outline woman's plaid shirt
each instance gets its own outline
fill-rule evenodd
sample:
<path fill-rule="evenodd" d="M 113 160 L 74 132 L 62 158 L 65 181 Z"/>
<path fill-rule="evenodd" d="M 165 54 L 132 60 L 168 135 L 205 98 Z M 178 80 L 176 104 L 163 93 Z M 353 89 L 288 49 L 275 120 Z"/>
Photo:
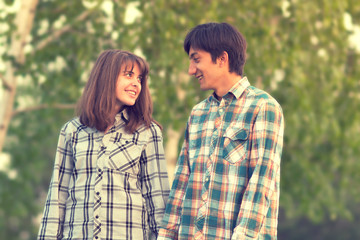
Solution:
<path fill-rule="evenodd" d="M 284 122 L 281 107 L 269 94 L 250 85 L 247 78 L 243 78 L 219 101 L 212 95 L 194 107 L 188 121 L 182 150 L 178 160 L 175 176 L 158 239 L 276 239 L 277 233 L 278 211 L 280 184 L 280 163 L 283 141 Z"/>
<path fill-rule="evenodd" d="M 161 130 L 156 124 L 152 124 L 149 128 L 141 127 L 133 134 L 129 134 L 124 131 L 126 116 L 124 112 L 117 115 L 115 124 L 106 134 L 85 126 L 80 123 L 78 118 L 71 120 L 61 130 L 55 161 L 54 170 L 47 198 L 39 232 L 38 239 L 149 239 L 155 239 L 162 219 L 169 190 L 168 178 L 164 156 Z"/>

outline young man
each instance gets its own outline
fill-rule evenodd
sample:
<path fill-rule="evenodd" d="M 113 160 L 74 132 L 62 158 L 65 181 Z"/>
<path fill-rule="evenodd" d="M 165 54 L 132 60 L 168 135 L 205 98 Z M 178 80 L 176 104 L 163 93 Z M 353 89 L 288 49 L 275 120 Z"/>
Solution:
<path fill-rule="evenodd" d="M 275 99 L 265 92 L 252 86 L 243 74 L 246 55 L 246 41 L 239 31 L 227 23 L 208 23 L 197 26 L 189 32 L 184 41 L 184 48 L 190 58 L 189 73 L 197 78 L 202 90 L 214 90 L 213 94 L 193 108 L 187 124 L 183 146 L 177 164 L 175 176 L 158 239 L 277 239 L 277 230 L 280 182 L 280 162 L 283 140 L 284 123 L 282 109 Z"/>

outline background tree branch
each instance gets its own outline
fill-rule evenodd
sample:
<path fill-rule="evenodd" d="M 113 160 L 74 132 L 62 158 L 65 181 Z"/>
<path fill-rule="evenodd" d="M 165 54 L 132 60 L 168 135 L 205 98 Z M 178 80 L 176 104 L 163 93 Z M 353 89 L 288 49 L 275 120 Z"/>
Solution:
<path fill-rule="evenodd" d="M 68 24 L 67 24 L 60 29 L 55 31 L 50 35 L 43 40 L 39 42 L 36 46 L 33 51 L 33 54 L 40 50 L 41 50 L 47 46 L 47 45 L 60 37 L 65 33 L 71 31 L 72 27 L 74 23 Z M 75 22 L 78 22 L 83 21 L 90 15 L 93 10 L 88 10 L 84 12 L 83 12 L 77 17 L 75 18 Z"/>
<path fill-rule="evenodd" d="M 14 117 L 19 114 L 33 111 L 45 109 L 62 109 L 60 110 L 67 109 L 74 109 L 76 108 L 76 104 L 43 104 L 39 105 L 31 107 L 17 109 L 12 112 L 12 117 Z"/>

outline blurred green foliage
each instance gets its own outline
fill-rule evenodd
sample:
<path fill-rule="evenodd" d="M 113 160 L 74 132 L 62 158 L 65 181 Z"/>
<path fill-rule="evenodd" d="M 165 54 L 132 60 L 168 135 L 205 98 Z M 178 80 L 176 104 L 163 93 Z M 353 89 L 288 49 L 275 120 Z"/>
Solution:
<path fill-rule="evenodd" d="M 110 48 L 126 49 L 144 56 L 151 66 L 150 85 L 154 102 L 154 116 L 163 126 L 166 140 L 166 129 L 172 128 L 182 132 L 192 106 L 207 96 L 209 92 L 200 92 L 196 82 L 187 76 L 188 58 L 182 48 L 183 40 L 188 30 L 198 24 L 213 21 L 220 22 L 225 21 L 236 26 L 246 37 L 248 44 L 248 58 L 244 73 L 252 84 L 271 93 L 282 105 L 286 121 L 285 142 L 282 162 L 281 205 L 283 212 L 279 228 L 288 239 L 291 233 L 301 236 L 299 232 L 306 230 L 295 225 L 301 224 L 319 226 L 323 223 L 354 220 L 359 217 L 359 211 L 351 212 L 360 200 L 360 152 L 360 67 L 359 51 L 348 40 L 354 32 L 344 26 L 344 15 L 349 15 L 354 26 L 360 26 L 360 2 L 356 0 L 293 0 L 289 1 L 277 0 L 269 1 L 255 0 L 235 1 L 225 0 L 219 1 L 165 0 L 111 1 L 90 0 L 82 1 L 42 0 L 38 5 L 25 64 L 17 67 L 17 75 L 23 77 L 25 83 L 19 84 L 15 108 L 24 106 L 24 101 L 31 105 L 50 104 L 49 108 L 20 113 L 14 116 L 7 136 L 4 152 L 11 154 L 11 169 L 17 172 L 16 178 L 11 178 L 4 172 L 0 172 L 0 239 L 34 239 L 38 229 L 38 217 L 42 211 L 51 175 L 59 130 L 64 123 L 74 116 L 74 110 L 55 109 L 55 104 L 76 103 L 79 97 L 92 65 L 101 51 Z M 0 14 L 0 19 L 11 27 L 1 35 L 7 37 L 6 45 L 10 43 L 14 24 L 14 13 Z M 134 19 L 131 23 L 124 18 L 129 4 L 137 9 L 140 15 L 133 13 Z M 65 26 L 69 26 L 68 30 L 41 47 L 41 43 Z M 351 231 L 358 234 L 356 227 L 347 231 L 352 237 Z M 87 13 L 84 19 L 78 20 L 79 15 Z M 6 1 L 10 6 L 14 1 Z M 4 53 L 3 59 L 9 57 Z M 308 229 L 309 233 L 315 229 Z"/>

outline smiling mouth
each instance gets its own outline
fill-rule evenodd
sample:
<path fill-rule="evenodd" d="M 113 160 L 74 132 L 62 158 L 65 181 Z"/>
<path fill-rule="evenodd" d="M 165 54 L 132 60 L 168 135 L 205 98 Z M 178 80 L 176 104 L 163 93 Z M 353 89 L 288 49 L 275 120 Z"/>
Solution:
<path fill-rule="evenodd" d="M 202 80 L 203 79 L 203 75 L 198 75 L 200 76 L 196 76 L 196 77 L 198 80 Z"/>
<path fill-rule="evenodd" d="M 136 91 L 135 91 L 130 90 L 126 91 L 129 95 L 136 96 L 137 95 Z"/>

